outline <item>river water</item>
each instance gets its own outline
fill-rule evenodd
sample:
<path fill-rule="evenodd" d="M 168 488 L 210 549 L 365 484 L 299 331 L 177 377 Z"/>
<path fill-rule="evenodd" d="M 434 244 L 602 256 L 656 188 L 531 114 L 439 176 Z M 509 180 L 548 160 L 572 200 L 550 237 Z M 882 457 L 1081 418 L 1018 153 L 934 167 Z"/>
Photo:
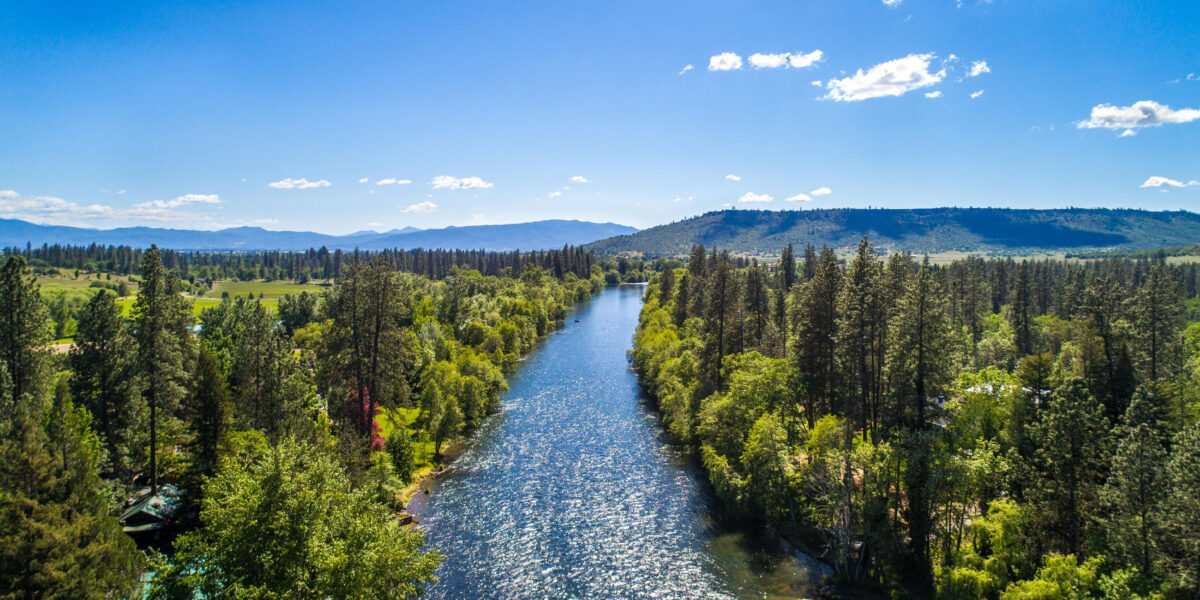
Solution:
<path fill-rule="evenodd" d="M 641 399 L 635 375 L 626 358 L 641 306 L 642 285 L 609 288 L 568 316 L 566 327 L 550 336 L 518 369 L 504 398 L 502 412 L 489 420 L 475 435 L 445 474 L 427 485 L 431 494 L 418 493 L 408 507 L 420 521 L 429 545 L 446 557 L 426 595 L 432 598 L 796 598 L 811 595 L 813 564 L 807 557 L 789 554 L 765 537 L 722 528 L 716 521 L 714 500 L 697 467 L 667 441 L 653 412 Z"/>

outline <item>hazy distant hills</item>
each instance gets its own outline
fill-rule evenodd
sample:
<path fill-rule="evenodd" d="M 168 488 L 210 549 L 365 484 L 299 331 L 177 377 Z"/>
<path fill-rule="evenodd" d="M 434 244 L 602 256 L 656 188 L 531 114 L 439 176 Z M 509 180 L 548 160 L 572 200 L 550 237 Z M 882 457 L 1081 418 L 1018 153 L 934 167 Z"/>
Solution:
<path fill-rule="evenodd" d="M 852 248 L 864 234 L 879 248 L 929 252 L 962 251 L 985 253 L 1052 252 L 1104 249 L 1140 249 L 1200 243 L 1200 214 L 1184 211 L 1151 211 L 1124 209 L 1067 209 L 1035 210 L 992 208 L 936 208 L 928 209 L 824 209 L 793 211 L 737 210 L 718 211 L 593 243 L 590 247 L 602 252 L 641 254 L 649 257 L 685 256 L 694 242 L 750 254 L 776 255 L 788 244 Z"/>
<path fill-rule="evenodd" d="M 506 250 L 526 250 L 560 248 L 565 245 L 579 245 L 605 238 L 637 232 L 636 228 L 612 223 L 599 223 L 569 220 L 552 220 L 506 225 L 483 225 L 424 230 L 410 227 L 385 232 L 363 231 L 341 236 L 291 231 L 271 231 L 256 227 L 241 227 L 212 231 L 131 227 L 102 230 L 73 227 L 40 225 L 19 220 L 0 219 L 0 247 L 40 246 L 44 244 L 81 245 L 124 245 L 144 248 L 156 243 L 159 247 L 181 250 L 239 251 L 268 250 L 300 251 L 324 246 L 330 248 L 376 250 L 392 248 L 408 249 L 415 248 Z"/>

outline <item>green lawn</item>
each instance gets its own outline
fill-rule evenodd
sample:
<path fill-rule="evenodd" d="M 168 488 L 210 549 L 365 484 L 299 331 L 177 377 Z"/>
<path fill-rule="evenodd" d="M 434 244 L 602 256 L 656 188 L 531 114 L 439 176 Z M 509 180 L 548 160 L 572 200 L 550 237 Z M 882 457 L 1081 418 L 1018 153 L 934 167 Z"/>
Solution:
<path fill-rule="evenodd" d="M 224 292 L 228 292 L 231 296 L 245 296 L 252 293 L 256 298 L 261 294 L 264 300 L 275 300 L 286 294 L 297 294 L 303 291 L 318 293 L 330 289 L 329 286 L 310 283 L 301 285 L 291 281 L 244 281 L 222 280 L 214 283 L 214 287 L 203 295 L 207 298 L 220 298 Z"/>

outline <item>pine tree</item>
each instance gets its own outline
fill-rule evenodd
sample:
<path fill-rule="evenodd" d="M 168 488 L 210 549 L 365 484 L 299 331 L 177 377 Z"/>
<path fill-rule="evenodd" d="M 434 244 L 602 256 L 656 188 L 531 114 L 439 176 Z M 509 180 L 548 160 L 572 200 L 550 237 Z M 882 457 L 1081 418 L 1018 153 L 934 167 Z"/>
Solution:
<path fill-rule="evenodd" d="M 1084 382 L 1078 378 L 1071 378 L 1056 388 L 1034 431 L 1039 447 L 1036 463 L 1041 474 L 1037 484 L 1037 501 L 1048 520 L 1049 528 L 1060 543 L 1054 545 L 1065 552 L 1079 555 L 1096 514 L 1097 495 L 1104 476 L 1108 428 L 1101 405 L 1089 392 Z"/>
<path fill-rule="evenodd" d="M 1166 269 L 1164 260 L 1160 259 L 1149 271 L 1145 280 L 1135 296 L 1133 310 L 1139 344 L 1138 362 L 1145 377 L 1152 383 L 1173 375 L 1171 355 L 1177 351 L 1178 337 L 1182 324 L 1182 299 L 1179 295 L 1178 284 Z"/>
<path fill-rule="evenodd" d="M 45 383 L 49 367 L 48 351 L 45 347 L 50 341 L 48 322 L 48 310 L 40 295 L 35 278 L 27 277 L 24 258 L 18 255 L 10 257 L 0 269 L 0 329 L 0 359 L 6 364 L 9 375 L 5 392 L 19 401 L 26 396 L 41 397 L 47 391 Z"/>
<path fill-rule="evenodd" d="M 34 394 L 29 391 L 45 389 L 43 383 L 28 381 L 21 397 L 14 397 L 5 364 L 0 363 L 0 598 L 66 598 L 101 599 L 135 595 L 144 559 L 109 512 L 97 471 L 99 443 L 91 431 L 90 414 L 72 403 L 65 382 L 57 388 L 53 402 L 48 404 L 44 393 Z M 8 322 L 41 317 L 19 325 L 19 329 L 29 330 L 39 325 L 49 331 L 43 314 L 24 312 Z M 35 347 L 15 347 L 17 355 L 28 355 Z"/>
<path fill-rule="evenodd" d="M 835 340 L 837 329 L 837 300 L 841 282 L 841 272 L 837 265 L 836 257 L 830 249 L 824 248 L 812 277 L 797 288 L 793 302 L 794 313 L 792 321 L 795 334 L 791 358 L 802 380 L 804 391 L 802 401 L 809 427 L 813 426 L 819 416 L 836 409 L 840 415 L 842 407 L 836 404 Z"/>
<path fill-rule="evenodd" d="M 780 272 L 782 276 L 782 289 L 786 291 L 790 289 L 796 282 L 796 272 L 795 274 L 796 265 L 793 253 L 793 245 L 789 242 L 782 252 L 780 259 Z"/>
<path fill-rule="evenodd" d="M 874 410 L 879 404 L 875 394 L 882 369 L 877 352 L 881 344 L 883 310 L 878 295 L 882 266 L 875 254 L 872 245 L 865 238 L 860 241 L 855 257 L 847 266 L 844 282 L 838 298 L 837 351 L 840 369 L 843 374 L 848 412 L 864 434 L 877 419 Z"/>
<path fill-rule="evenodd" d="M 220 369 L 218 358 L 209 350 L 202 348 L 198 355 L 190 394 L 181 411 L 189 424 L 189 429 L 193 436 L 189 446 L 191 452 L 189 477 L 192 494 L 197 496 L 203 478 L 211 476 L 216 472 L 221 454 L 221 447 L 230 428 L 231 410 L 230 393 Z"/>
<path fill-rule="evenodd" d="M 886 367 L 895 409 L 907 430 L 903 435 L 909 454 L 905 482 L 908 505 L 907 518 L 915 575 L 922 586 L 929 586 L 932 577 L 929 547 L 931 531 L 929 484 L 931 456 L 928 411 L 929 402 L 940 395 L 949 379 L 949 359 L 950 333 L 949 320 L 942 292 L 926 256 L 921 267 L 908 283 L 898 303 L 889 328 L 889 342 Z"/>
<path fill-rule="evenodd" d="M 1158 535 L 1158 509 L 1160 490 L 1159 475 L 1167 454 L 1152 427 L 1144 423 L 1125 428 L 1111 463 L 1110 473 L 1102 494 L 1107 510 L 1106 533 L 1112 546 L 1126 563 L 1137 565 L 1144 576 L 1152 576 L 1153 541 Z"/>
<path fill-rule="evenodd" d="M 1162 534 L 1158 543 L 1163 553 L 1163 565 L 1168 586 L 1179 593 L 1179 597 L 1200 597 L 1200 496 L 1197 492 L 1200 488 L 1200 424 L 1192 424 L 1175 436 L 1162 478 L 1166 484 L 1161 510 Z"/>
<path fill-rule="evenodd" d="M 103 476 L 128 484 L 144 462 L 146 407 L 140 395 L 141 383 L 138 379 L 135 348 L 113 294 L 101 290 L 81 310 L 74 344 L 69 357 L 71 369 L 71 394 L 93 415 L 95 431 L 102 445 L 101 472 Z"/>
<path fill-rule="evenodd" d="M 745 290 L 744 296 L 745 302 L 745 311 L 748 319 L 747 326 L 748 334 L 747 347 L 758 348 L 762 342 L 766 328 L 769 322 L 770 305 L 767 286 L 764 272 L 755 259 L 746 273 Z"/>
<path fill-rule="evenodd" d="M 1014 334 L 1014 344 L 1016 348 L 1018 359 L 1027 355 L 1033 353 L 1033 344 L 1031 320 L 1032 316 L 1031 299 L 1031 286 L 1029 265 L 1028 261 L 1022 261 L 1010 297 L 1009 305 L 1010 313 L 1010 321 Z"/>
<path fill-rule="evenodd" d="M 143 387 L 141 394 L 149 408 L 150 440 L 150 481 L 152 494 L 158 494 L 158 429 L 161 421 L 173 418 L 179 403 L 187 394 L 188 373 L 192 349 L 190 326 L 193 319 L 191 308 L 180 294 L 180 285 L 177 277 L 164 269 L 161 260 L 161 252 L 154 246 L 143 255 L 141 266 L 142 279 L 133 311 L 133 332 L 138 348 L 137 362 Z"/>
<path fill-rule="evenodd" d="M 327 386 L 347 386 L 349 406 L 332 414 L 336 418 L 348 418 L 359 435 L 368 438 L 373 430 L 375 413 L 378 406 L 388 404 L 397 385 L 412 366 L 412 356 L 401 329 L 408 317 L 404 304 L 404 292 L 390 263 L 382 255 L 365 262 L 357 255 L 344 269 L 338 284 L 328 302 L 332 323 L 326 336 L 321 358 L 327 365 Z M 535 268 L 526 268 L 522 274 L 522 278 L 536 272 Z"/>

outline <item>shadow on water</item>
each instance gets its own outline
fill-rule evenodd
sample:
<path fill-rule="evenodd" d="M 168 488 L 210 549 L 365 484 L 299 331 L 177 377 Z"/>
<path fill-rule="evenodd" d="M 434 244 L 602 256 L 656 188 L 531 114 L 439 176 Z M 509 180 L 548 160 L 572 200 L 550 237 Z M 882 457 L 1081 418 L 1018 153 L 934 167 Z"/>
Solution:
<path fill-rule="evenodd" d="M 427 594 L 431 598 L 795 598 L 813 595 L 814 577 L 823 567 L 807 556 L 793 552 L 768 533 L 724 527 L 716 517 L 716 502 L 695 461 L 670 443 L 651 408 L 642 402 L 636 379 L 626 359 L 641 305 L 641 287 L 612 287 L 580 308 L 513 374 L 502 412 L 482 426 L 443 475 L 427 484 L 431 494 L 418 493 L 407 508 L 421 521 L 428 543 L 447 556 Z"/>

